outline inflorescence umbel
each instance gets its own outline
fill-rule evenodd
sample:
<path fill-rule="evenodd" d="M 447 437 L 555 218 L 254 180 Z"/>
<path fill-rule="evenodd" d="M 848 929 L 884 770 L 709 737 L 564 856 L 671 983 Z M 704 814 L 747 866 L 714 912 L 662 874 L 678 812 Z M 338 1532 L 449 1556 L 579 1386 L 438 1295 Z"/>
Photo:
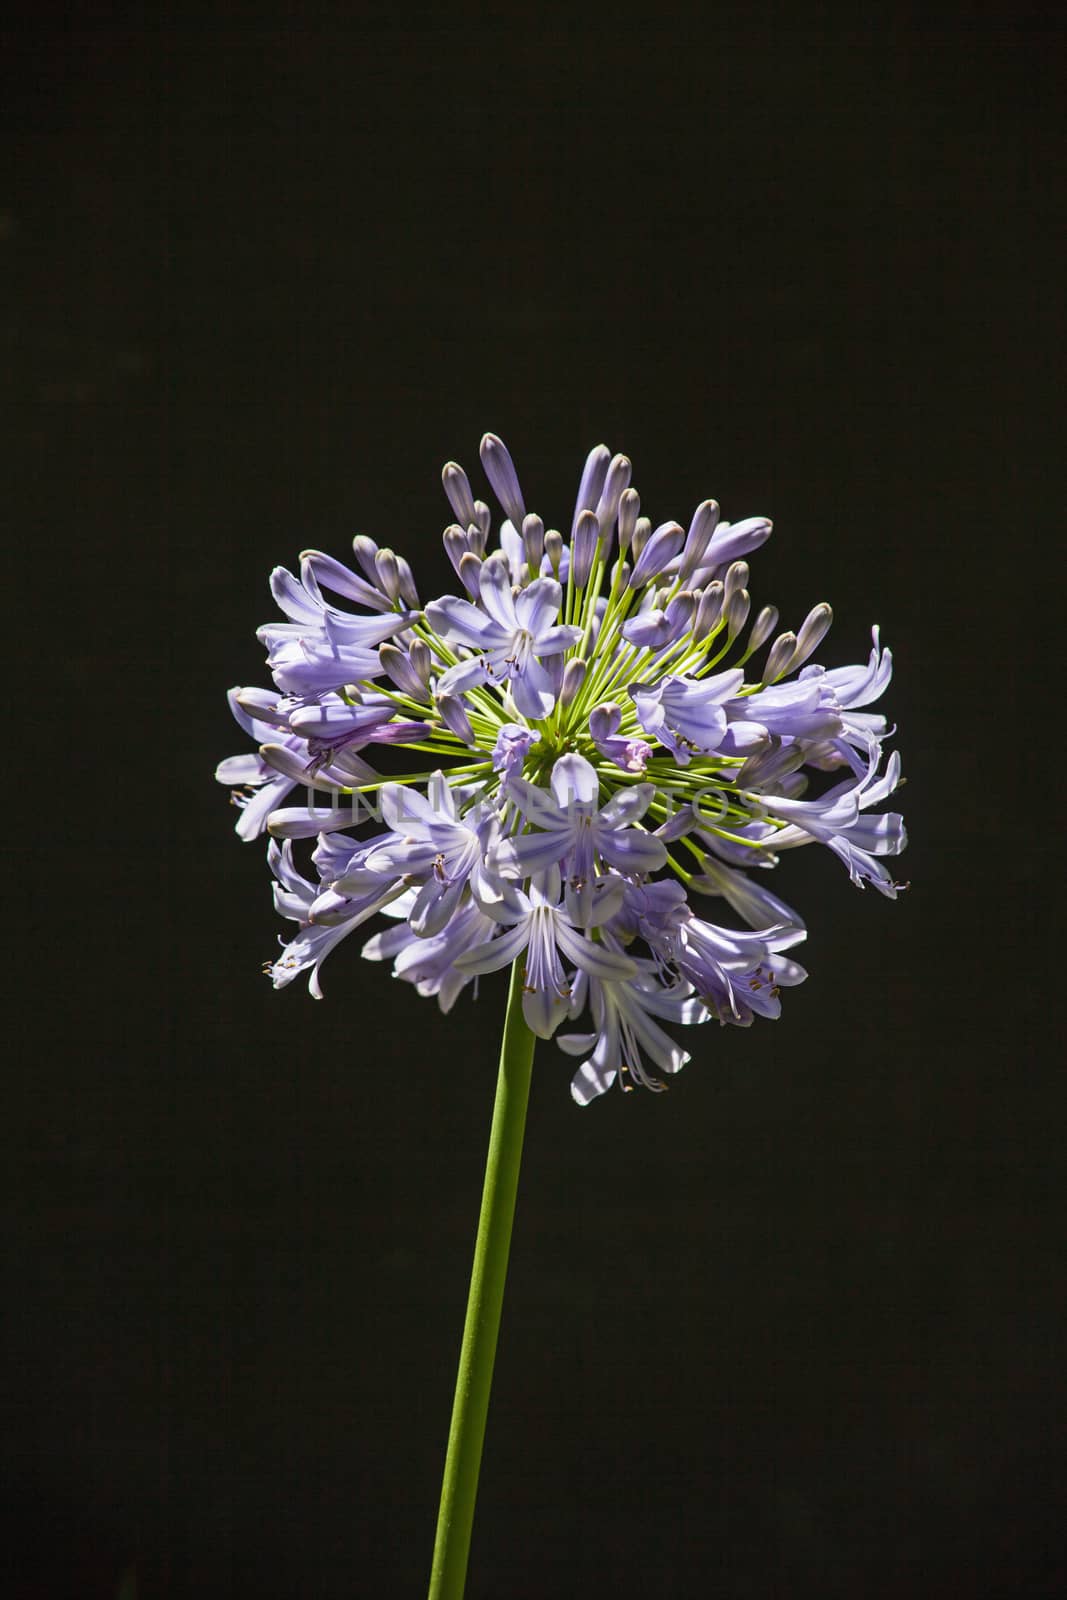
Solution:
<path fill-rule="evenodd" d="M 443 541 L 463 592 L 422 605 L 407 561 L 361 534 L 353 540 L 358 572 L 313 549 L 300 556 L 300 577 L 276 568 L 270 589 L 286 620 L 259 629 L 275 688 L 230 690 L 230 708 L 259 751 L 221 762 L 216 776 L 234 788 L 242 839 L 268 834 L 276 909 L 299 927 L 268 970 L 279 988 L 307 970 L 316 997 L 321 963 L 338 942 L 380 912 L 393 921 L 362 949 L 447 1010 L 470 981 L 523 955 L 527 1025 L 581 1061 L 571 1091 L 583 1105 L 614 1083 L 663 1088 L 652 1068 L 674 1074 L 689 1058 L 661 1023 L 748 1023 L 780 1014 L 780 991 L 806 975 L 787 953 L 806 936 L 800 916 L 760 882 L 783 850 L 818 840 L 840 857 L 854 882 L 895 898 L 897 886 L 880 858 L 899 854 L 906 840 L 899 813 L 875 812 L 901 782 L 898 754 L 881 764 L 886 718 L 865 710 L 889 684 L 892 658 L 877 633 L 867 663 L 828 670 L 812 661 L 831 624 L 830 607 L 816 604 L 796 632 L 778 632 L 774 606 L 751 615 L 748 558 L 772 532 L 764 517 L 724 523 L 714 500 L 698 505 L 688 528 L 642 517 L 628 459 L 598 445 L 585 460 L 568 538 L 528 511 L 508 449 L 491 433 L 481 441 L 481 463 L 505 517 L 491 546 L 492 513 L 454 462 L 443 468 L 444 489 L 455 517 Z M 366 758 L 376 744 L 409 750 L 413 771 L 383 777 Z M 724 927 L 697 914 L 696 897 L 723 900 L 743 927 Z M 293 841 L 316 837 L 312 879 L 294 861 Z M 806 797 L 810 774 L 839 774 L 818 797 Z M 583 1032 L 556 1032 L 588 1013 Z M 309 790 L 306 805 L 285 805 L 298 789 Z"/>

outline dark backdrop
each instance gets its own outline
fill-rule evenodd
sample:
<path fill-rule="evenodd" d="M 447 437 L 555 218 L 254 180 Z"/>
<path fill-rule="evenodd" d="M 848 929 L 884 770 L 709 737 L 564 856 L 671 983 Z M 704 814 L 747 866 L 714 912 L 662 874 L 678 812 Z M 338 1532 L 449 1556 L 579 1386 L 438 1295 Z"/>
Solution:
<path fill-rule="evenodd" d="M 814 850 L 785 860 L 780 887 L 809 917 L 808 980 L 777 1025 L 704 1033 L 671 1093 L 572 1106 L 565 1057 L 540 1047 L 468 1593 L 483 1596 L 1044 1596 L 1065 1584 L 1061 1070 L 1050 858 L 1056 849 L 1058 735 L 1042 697 L 1063 671 L 1040 615 L 1056 574 L 1063 138 L 1053 93 L 1062 38 L 1055 9 L 899 6 L 856 14 L 725 5 L 702 19 L 662 6 L 636 24 L 577 15 L 351 10 L 322 22 L 300 10 L 130 21 L 87 7 L 5 28 L 8 136 L 3 225 L 9 599 L 9 1043 L 4 1119 L 4 1596 L 312 1598 L 419 1595 L 426 1581 L 492 1094 L 502 984 L 444 1018 L 347 944 L 328 963 L 322 1004 L 259 976 L 277 934 L 260 846 L 240 846 L 213 764 L 243 746 L 223 703 L 227 685 L 265 681 L 253 628 L 272 615 L 265 576 L 310 543 L 343 555 L 357 529 L 409 553 L 426 595 L 447 586 L 438 467 L 494 428 L 511 443 L 531 502 L 552 522 L 567 516 L 583 454 L 600 439 L 631 454 L 644 503 L 658 521 L 715 494 L 728 516 L 772 514 L 777 534 L 753 564 L 755 593 L 794 621 L 825 597 L 839 618 L 824 660 L 858 660 L 877 620 L 898 659 L 888 706 L 906 762 L 910 892 L 895 905 L 853 890 L 838 863 Z"/>

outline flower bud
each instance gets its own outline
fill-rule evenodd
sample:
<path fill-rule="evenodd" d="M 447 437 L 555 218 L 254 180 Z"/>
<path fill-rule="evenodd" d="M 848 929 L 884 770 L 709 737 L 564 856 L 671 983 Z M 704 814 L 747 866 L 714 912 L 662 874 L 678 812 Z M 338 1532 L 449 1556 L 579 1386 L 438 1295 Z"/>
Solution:
<path fill-rule="evenodd" d="M 445 493 L 459 525 L 465 527 L 475 521 L 474 501 L 469 481 L 463 468 L 454 462 L 447 462 L 442 471 L 442 480 Z"/>
<path fill-rule="evenodd" d="M 468 715 L 460 698 L 451 694 L 444 694 L 437 698 L 437 708 L 442 720 L 451 732 L 463 742 L 471 746 L 477 743 Z"/>
<path fill-rule="evenodd" d="M 564 708 L 570 705 L 586 677 L 587 663 L 583 658 L 573 658 L 566 663 L 559 693 L 559 705 Z"/>
<path fill-rule="evenodd" d="M 420 602 L 411 566 L 404 556 L 396 555 L 395 559 L 397 565 L 400 594 L 403 600 L 411 607 L 419 608 Z"/>
<path fill-rule="evenodd" d="M 727 606 L 733 594 L 739 590 L 746 587 L 749 580 L 749 566 L 744 560 L 738 560 L 731 563 L 726 572 L 724 581 L 725 589 L 725 598 L 724 602 Z"/>
<path fill-rule="evenodd" d="M 546 672 L 553 695 L 558 698 L 561 692 L 565 667 L 565 657 L 561 654 L 556 654 L 543 660 L 542 664 Z"/>
<path fill-rule="evenodd" d="M 832 624 L 833 616 L 831 607 L 825 603 L 820 603 L 811 610 L 802 624 L 797 636 L 797 646 L 793 666 L 798 668 L 816 649 L 828 632 Z"/>
<path fill-rule="evenodd" d="M 775 627 L 779 618 L 778 608 L 772 605 L 762 608 L 755 621 L 750 632 L 746 655 L 750 655 L 760 648 L 765 641 L 769 638 Z"/>
<path fill-rule="evenodd" d="M 679 582 L 685 585 L 699 566 L 717 525 L 719 516 L 719 505 L 713 500 L 706 500 L 699 505 L 694 513 L 687 536 L 678 573 Z"/>
<path fill-rule="evenodd" d="M 558 578 L 563 548 L 563 542 L 561 534 L 556 529 L 549 529 L 544 535 L 544 549 L 549 561 L 554 575 Z"/>
<path fill-rule="evenodd" d="M 618 512 L 618 535 L 620 554 L 625 555 L 630 547 L 640 510 L 640 497 L 636 490 L 631 487 L 624 490 L 620 498 Z"/>
<path fill-rule="evenodd" d="M 699 598 L 692 630 L 695 640 L 700 641 L 713 631 L 719 623 L 722 611 L 724 594 L 724 586 L 721 580 L 715 580 L 704 589 Z"/>
<path fill-rule="evenodd" d="M 624 455 L 618 454 L 612 458 L 606 476 L 603 488 L 596 507 L 596 515 L 600 532 L 605 537 L 605 541 L 615 521 L 619 508 L 621 496 L 629 485 L 632 469 L 631 461 Z"/>
<path fill-rule="evenodd" d="M 771 647 L 763 672 L 763 682 L 769 684 L 776 682 L 790 670 L 796 653 L 797 636 L 790 631 L 780 634 Z"/>
<path fill-rule="evenodd" d="M 495 434 L 487 433 L 482 438 L 479 452 L 485 473 L 504 511 L 517 530 L 521 528 L 526 511 L 514 463 L 506 446 Z"/>
<path fill-rule="evenodd" d="M 630 546 L 630 554 L 635 564 L 639 558 L 652 532 L 651 520 L 646 517 L 637 517 L 631 533 Z"/>
<path fill-rule="evenodd" d="M 458 569 L 458 575 L 470 595 L 476 600 L 480 598 L 480 580 L 482 563 L 479 557 L 468 550 L 461 558 Z"/>
<path fill-rule="evenodd" d="M 446 553 L 455 571 L 459 576 L 460 562 L 463 556 L 469 552 L 468 540 L 462 529 L 455 525 L 451 525 L 443 532 L 443 541 Z"/>
<path fill-rule="evenodd" d="M 605 739 L 615 732 L 621 724 L 622 716 L 621 706 L 609 700 L 594 707 L 589 716 L 589 725 L 592 738 L 596 741 Z"/>
<path fill-rule="evenodd" d="M 728 639 L 731 643 L 743 629 L 747 620 L 751 604 L 751 597 L 748 590 L 742 587 L 734 591 L 727 600 L 724 607 L 724 613 L 727 625 Z"/>
<path fill-rule="evenodd" d="M 531 578 L 539 573 L 544 546 L 544 525 L 542 519 L 535 514 L 529 514 L 523 519 L 522 535 Z"/>
<path fill-rule="evenodd" d="M 352 542 L 354 552 L 359 563 L 365 573 L 375 587 L 379 586 L 379 580 L 375 562 L 378 547 L 374 540 L 365 535 L 355 535 Z"/>
<path fill-rule="evenodd" d="M 432 668 L 432 657 L 429 648 L 423 640 L 416 638 L 409 647 L 408 655 L 413 668 L 421 682 L 425 685 L 429 685 Z"/>
<path fill-rule="evenodd" d="M 588 580 L 591 572 L 597 542 L 600 535 L 600 524 L 595 514 L 590 511 L 584 511 L 579 514 L 571 548 L 571 565 L 574 584 L 577 589 L 583 589 Z"/>
<path fill-rule="evenodd" d="M 475 553 L 484 553 L 485 548 L 491 528 L 492 520 L 490 508 L 486 503 L 480 500 L 476 500 L 474 506 L 475 513 L 473 525 L 477 529 L 478 539 L 477 544 L 470 532 L 470 526 L 468 526 L 468 538 Z"/>
<path fill-rule="evenodd" d="M 412 665 L 407 653 L 392 643 L 387 642 L 380 645 L 378 653 L 383 670 L 402 692 L 419 701 L 428 702 L 429 696 L 426 687 Z"/>
<path fill-rule="evenodd" d="M 572 523 L 572 539 L 576 529 L 579 516 L 583 510 L 593 511 L 598 503 L 608 470 L 611 454 L 607 446 L 599 443 L 589 454 L 584 466 L 579 486 Z"/>
<path fill-rule="evenodd" d="M 374 561 L 379 587 L 394 603 L 400 597 L 400 582 L 397 558 L 394 552 L 387 548 L 377 550 Z"/>
<path fill-rule="evenodd" d="M 659 526 L 646 542 L 634 566 L 629 585 L 631 589 L 638 589 L 657 577 L 678 553 L 684 539 L 684 531 L 677 522 L 667 522 Z"/>

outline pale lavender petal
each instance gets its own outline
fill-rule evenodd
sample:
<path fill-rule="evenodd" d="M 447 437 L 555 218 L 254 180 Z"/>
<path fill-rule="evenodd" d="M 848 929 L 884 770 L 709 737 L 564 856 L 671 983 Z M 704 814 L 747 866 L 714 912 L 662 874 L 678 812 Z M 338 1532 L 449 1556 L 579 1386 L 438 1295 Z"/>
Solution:
<path fill-rule="evenodd" d="M 595 805 L 599 795 L 599 781 L 594 769 L 585 758 L 577 754 L 568 754 L 559 758 L 554 764 L 550 780 L 552 791 L 559 806 L 566 810 L 576 805 L 587 806 Z"/>
<path fill-rule="evenodd" d="M 522 880 L 534 873 L 545 871 L 556 864 L 564 857 L 571 843 L 571 834 L 564 830 L 552 830 L 541 833 L 523 835 L 501 842 L 495 849 L 490 859 L 492 868 L 505 878 Z"/>
<path fill-rule="evenodd" d="M 425 609 L 426 618 L 432 628 L 445 639 L 457 639 L 475 648 L 487 648 L 506 642 L 507 634 L 495 621 L 469 602 L 452 596 L 445 596 L 428 604 Z"/>
<path fill-rule="evenodd" d="M 560 919 L 556 920 L 556 937 L 559 947 L 567 958 L 575 965 L 591 976 L 604 980 L 621 980 L 634 976 L 638 969 L 635 963 L 628 957 L 609 950 L 604 946 L 586 938 Z"/>
<path fill-rule="evenodd" d="M 536 655 L 548 658 L 556 657 L 568 649 L 580 639 L 582 630 L 575 625 L 565 625 L 561 624 L 548 628 L 536 638 L 535 647 Z"/>
<path fill-rule="evenodd" d="M 536 642 L 552 627 L 558 615 L 562 599 L 562 588 L 556 579 L 541 577 L 530 583 L 513 602 L 517 626 L 528 631 Z M 537 644 L 537 653 L 544 653 Z"/>
<path fill-rule="evenodd" d="M 600 811 L 599 816 L 601 822 L 612 827 L 627 826 L 639 821 L 644 815 L 655 796 L 655 784 L 643 783 L 616 792 Z"/>
<path fill-rule="evenodd" d="M 635 874 L 653 872 L 663 867 L 667 860 L 667 850 L 662 840 L 637 829 L 628 828 L 615 830 L 605 829 L 597 831 L 597 847 L 602 858 L 621 872 Z"/>
<path fill-rule="evenodd" d="M 379 589 L 353 573 L 345 566 L 328 555 L 316 550 L 306 550 L 300 556 L 302 576 L 306 584 L 308 574 L 318 583 L 334 592 L 380 612 L 389 609 L 389 602 Z"/>
<path fill-rule="evenodd" d="M 493 939 L 463 952 L 455 958 L 454 964 L 459 970 L 474 975 L 498 970 L 511 962 L 528 945 L 530 921 L 524 921 Z"/>
<path fill-rule="evenodd" d="M 485 660 L 480 655 L 456 663 L 442 672 L 438 678 L 436 688 L 439 695 L 456 695 L 484 684 L 488 681 L 489 676 Z"/>
<path fill-rule="evenodd" d="M 530 660 L 521 673 L 514 674 L 511 679 L 510 688 L 516 707 L 521 715 L 532 720 L 544 718 L 553 710 L 556 698 L 553 682 L 545 667 L 535 660 Z"/>
<path fill-rule="evenodd" d="M 506 558 L 498 552 L 487 558 L 481 567 L 480 580 L 480 591 L 481 599 L 487 611 L 500 630 L 500 635 L 510 637 L 519 627 L 516 612 L 516 604 L 512 594 L 512 580 Z"/>

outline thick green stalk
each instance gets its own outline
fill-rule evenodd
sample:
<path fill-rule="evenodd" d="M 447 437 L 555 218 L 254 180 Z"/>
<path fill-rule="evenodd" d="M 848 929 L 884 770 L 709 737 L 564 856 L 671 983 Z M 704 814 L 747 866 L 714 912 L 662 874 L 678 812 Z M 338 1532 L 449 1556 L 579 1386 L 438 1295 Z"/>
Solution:
<path fill-rule="evenodd" d="M 520 954 L 512 968 L 480 1214 L 443 1481 L 428 1600 L 460 1600 L 463 1595 L 486 1421 L 508 1261 L 532 1067 L 536 1039 L 525 1023 L 522 1011 L 524 955 Z"/>

